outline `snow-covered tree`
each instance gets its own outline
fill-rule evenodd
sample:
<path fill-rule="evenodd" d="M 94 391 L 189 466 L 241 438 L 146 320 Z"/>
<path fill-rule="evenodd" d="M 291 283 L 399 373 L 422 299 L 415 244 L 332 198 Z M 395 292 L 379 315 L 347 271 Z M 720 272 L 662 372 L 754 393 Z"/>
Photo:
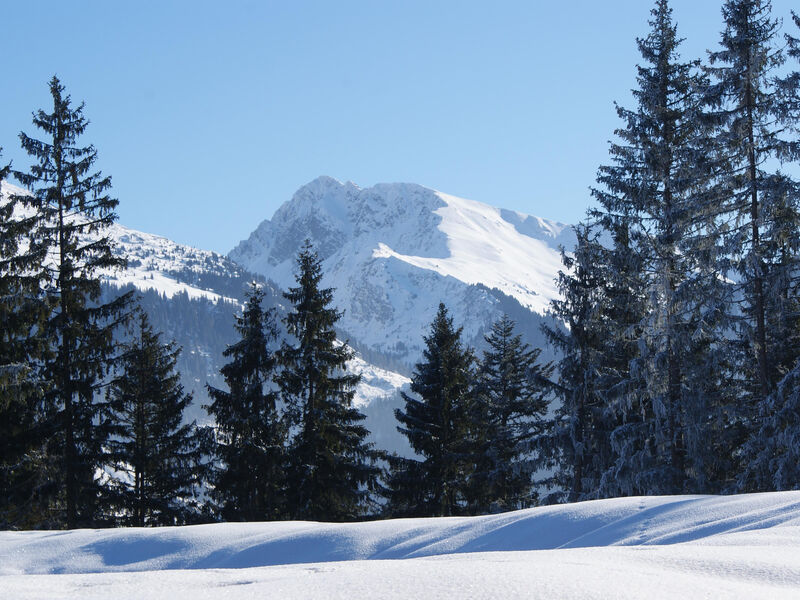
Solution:
<path fill-rule="evenodd" d="M 606 212 L 599 217 L 604 224 L 619 218 L 626 220 L 636 272 L 627 277 L 644 293 L 641 318 L 633 332 L 637 340 L 625 393 L 613 406 L 623 427 L 612 435 L 620 466 L 631 476 L 623 478 L 621 469 L 615 469 L 614 478 L 620 493 L 675 493 L 704 490 L 707 484 L 704 405 L 713 393 L 707 372 L 719 348 L 710 341 L 723 334 L 717 312 L 721 300 L 717 269 L 708 261 L 718 243 L 715 226 L 709 224 L 716 206 L 709 182 L 714 173 L 714 152 L 708 146 L 708 119 L 703 112 L 701 93 L 708 84 L 698 70 L 698 63 L 681 61 L 680 42 L 667 0 L 658 0 L 651 14 L 649 35 L 637 41 L 643 64 L 638 66 L 637 87 L 633 92 L 637 107 L 631 110 L 617 107 L 624 124 L 616 133 L 620 141 L 611 145 L 612 165 L 601 168 L 598 180 L 604 187 L 594 193 Z M 630 436 L 640 439 L 631 444 Z"/>
<path fill-rule="evenodd" d="M 722 9 L 725 25 L 718 50 L 710 53 L 708 71 L 713 80 L 706 94 L 716 125 L 715 147 L 722 167 L 717 182 L 720 214 L 727 226 L 726 255 L 730 258 L 742 303 L 738 335 L 741 354 L 735 367 L 736 381 L 741 383 L 741 419 L 750 419 L 758 404 L 770 394 L 786 370 L 786 355 L 785 322 L 795 317 L 786 312 L 787 286 L 793 286 L 797 271 L 796 248 L 800 225 L 795 184 L 787 175 L 775 171 L 775 159 L 797 159 L 797 146 L 783 135 L 797 126 L 797 117 L 784 85 L 775 77 L 786 59 L 778 38 L 780 22 L 772 18 L 770 0 L 727 0 Z"/>
<path fill-rule="evenodd" d="M 597 497 L 605 473 L 612 467 L 613 457 L 610 440 L 612 425 L 609 421 L 602 391 L 605 384 L 603 362 L 608 341 L 607 326 L 602 316 L 605 250 L 596 238 L 598 234 L 585 224 L 574 227 L 577 243 L 570 253 L 562 249 L 563 270 L 558 275 L 559 297 L 550 305 L 554 316 L 566 325 L 566 329 L 559 327 L 544 327 L 549 342 L 557 351 L 560 357 L 557 363 L 558 379 L 555 391 L 557 400 L 555 413 L 542 435 L 535 440 L 535 447 L 553 474 L 540 483 L 552 490 L 546 498 L 546 502 L 563 501 L 577 501 Z"/>
<path fill-rule="evenodd" d="M 799 249 L 798 228 L 800 224 L 800 186 L 784 174 L 769 177 L 770 185 L 761 191 L 763 211 L 768 214 L 760 220 L 764 227 L 763 255 L 769 264 L 765 279 L 769 295 L 767 299 L 766 329 L 773 342 L 767 344 L 767 358 L 770 373 L 781 378 L 774 390 L 751 409 L 750 435 L 741 450 L 741 472 L 737 475 L 736 489 L 743 491 L 798 489 L 800 477 L 797 467 L 800 435 L 800 331 L 800 291 L 797 280 L 798 272 L 797 256 Z M 788 75 L 774 79 L 776 96 L 780 99 L 778 114 L 787 136 L 779 146 L 784 159 L 800 160 L 800 68 L 800 39 L 786 33 L 787 55 L 797 62 Z M 800 17 L 793 12 L 793 23 L 800 28 Z"/>
<path fill-rule="evenodd" d="M 738 488 L 744 490 L 793 490 L 800 489 L 800 361 L 778 384 L 775 390 L 759 406 L 759 411 L 756 416 L 757 428 L 746 444 L 744 450 L 747 461 L 737 479 Z"/>
<path fill-rule="evenodd" d="M 610 147 L 611 164 L 600 167 L 593 195 L 600 206 L 590 210 L 588 228 L 581 237 L 584 257 L 591 252 L 593 265 L 575 265 L 595 280 L 594 305 L 583 317 L 580 334 L 592 341 L 594 356 L 586 366 L 591 372 L 593 402 L 599 404 L 592 417 L 608 429 L 612 455 L 602 472 L 593 471 L 587 482 L 599 476 L 599 484 L 591 487 L 598 496 L 705 491 L 714 459 L 705 438 L 714 420 L 708 416 L 722 375 L 709 376 L 723 349 L 714 341 L 724 336 L 723 307 L 728 298 L 720 277 L 718 262 L 719 237 L 715 221 L 715 190 L 709 183 L 715 173 L 715 152 L 708 145 L 708 125 L 701 94 L 708 87 L 697 62 L 682 62 L 679 53 L 680 41 L 667 0 L 657 0 L 651 14 L 649 35 L 636 41 L 643 60 L 638 69 L 634 109 L 616 108 L 623 125 L 616 130 L 617 140 Z M 579 275 L 564 275 L 561 284 L 567 290 L 581 292 Z M 573 307 L 555 304 L 556 313 L 569 312 Z M 568 350 L 572 349 L 555 335 L 554 341 Z M 565 386 L 566 390 L 577 389 L 575 380 Z M 584 334 L 588 324 L 593 335 Z"/>

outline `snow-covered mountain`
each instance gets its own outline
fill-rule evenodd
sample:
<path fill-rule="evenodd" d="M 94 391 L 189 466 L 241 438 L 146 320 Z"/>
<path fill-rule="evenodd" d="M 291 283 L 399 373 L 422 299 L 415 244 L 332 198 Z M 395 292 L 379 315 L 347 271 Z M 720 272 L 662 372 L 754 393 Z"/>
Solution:
<path fill-rule="evenodd" d="M 423 339 L 440 300 L 446 303 L 469 344 L 480 346 L 485 332 L 502 313 L 512 315 L 529 344 L 542 345 L 539 325 L 548 318 L 542 315 L 556 292 L 553 280 L 560 266 L 558 246 L 573 244 L 571 230 L 564 225 L 448 195 L 413 184 L 386 184 L 364 189 L 323 176 L 305 186 L 227 256 L 180 244 L 166 238 L 116 224 L 109 230 L 118 253 L 128 259 L 128 269 L 104 273 L 108 298 L 125 289 L 136 289 L 154 327 L 183 348 L 178 365 L 184 386 L 195 395 L 188 417 L 204 422 L 209 419 L 201 406 L 209 402 L 205 385 L 224 386 L 218 371 L 225 361 L 221 352 L 237 338 L 233 326 L 249 282 L 258 277 L 266 292 L 265 305 L 285 312 L 281 291 L 294 283 L 295 258 L 305 238 L 311 239 L 324 261 L 325 285 L 336 288 L 335 304 L 345 312 L 339 328 L 359 354 L 349 366 L 363 378 L 356 394 L 355 404 L 367 415 L 366 424 L 380 448 L 408 454 L 407 441 L 397 433 L 393 410 L 401 404 L 399 390 L 408 384 L 412 366 L 421 356 Z M 21 188 L 2 182 L 2 195 L 26 193 Z"/>
<path fill-rule="evenodd" d="M 229 257 L 251 271 L 262 274 L 284 287 L 294 284 L 295 257 L 304 239 L 309 238 L 323 260 L 324 285 L 335 288 L 335 303 L 346 312 L 339 325 L 358 349 L 409 367 L 420 358 L 423 340 L 440 300 L 446 303 L 469 344 L 480 345 L 484 331 L 505 311 L 536 339 L 539 325 L 557 291 L 554 278 L 561 267 L 559 247 L 571 248 L 575 241 L 572 229 L 563 224 L 459 198 L 414 184 L 381 184 L 365 189 L 327 177 L 321 177 L 304 186 L 269 219 L 262 222 L 252 234 L 229 253 Z"/>
<path fill-rule="evenodd" d="M 177 294 L 185 294 L 191 299 L 205 298 L 214 302 L 222 301 L 239 305 L 237 289 L 225 289 L 228 280 L 241 280 L 245 278 L 245 270 L 229 259 L 214 252 L 199 249 L 177 243 L 164 237 L 134 230 L 119 224 L 114 224 L 110 229 L 110 237 L 115 241 L 116 253 L 127 257 L 128 267 L 123 271 L 106 273 L 106 280 L 120 286 L 130 284 L 142 291 L 151 290 L 170 299 Z"/>
<path fill-rule="evenodd" d="M 201 406 L 210 403 L 205 385 L 224 386 L 219 370 L 225 362 L 221 352 L 237 339 L 234 329 L 235 315 L 240 311 L 249 282 L 258 279 L 265 293 L 265 308 L 275 307 L 280 315 L 283 311 L 281 291 L 273 284 L 250 272 L 223 255 L 177 243 L 162 236 L 143 232 L 116 223 L 107 231 L 115 246 L 115 253 L 128 259 L 127 269 L 103 272 L 105 282 L 104 297 L 109 299 L 124 290 L 134 289 L 138 291 L 139 301 L 148 313 L 155 329 L 163 332 L 165 341 L 173 340 L 183 349 L 177 364 L 184 387 L 194 394 L 194 401 L 188 410 L 188 417 L 206 423 L 209 418 Z M 409 381 L 404 376 L 375 366 L 357 357 L 350 364 L 351 370 L 362 375 L 362 382 L 357 389 L 355 404 L 364 410 L 396 396 L 397 389 Z M 24 195 L 27 191 L 5 181 L 0 184 L 0 204 L 9 194 Z"/>
<path fill-rule="evenodd" d="M 131 285 L 141 291 L 152 291 L 166 298 L 172 298 L 178 294 L 183 294 L 194 300 L 203 298 L 215 302 L 221 300 L 238 305 L 239 286 L 237 282 L 246 276 L 244 269 L 226 257 L 217 253 L 180 244 L 161 236 L 143 232 L 115 223 L 106 232 L 115 245 L 115 253 L 126 258 L 128 262 L 127 269 L 120 271 L 109 270 L 103 273 L 103 278 L 110 283 L 119 287 Z M 28 195 L 27 191 L 4 180 L 0 188 L 0 203 L 9 195 Z M 18 207 L 16 213 L 28 213 L 29 209 Z M 237 284 L 231 287 L 230 280 L 236 280 Z"/>

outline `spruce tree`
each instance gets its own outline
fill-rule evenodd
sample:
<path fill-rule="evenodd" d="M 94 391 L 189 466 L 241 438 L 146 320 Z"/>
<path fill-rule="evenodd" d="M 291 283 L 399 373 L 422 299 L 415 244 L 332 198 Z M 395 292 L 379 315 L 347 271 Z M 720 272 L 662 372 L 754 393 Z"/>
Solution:
<path fill-rule="evenodd" d="M 717 208 L 709 181 L 714 173 L 716 155 L 708 143 L 709 131 L 701 95 L 707 84 L 696 62 L 681 62 L 677 32 L 667 0 L 657 0 L 651 14 L 649 35 L 636 41 L 643 60 L 638 68 L 635 109 L 616 108 L 623 124 L 616 132 L 618 141 L 610 145 L 611 164 L 600 168 L 597 187 L 591 191 L 601 206 L 590 213 L 594 223 L 605 231 L 610 243 L 605 243 L 602 306 L 609 332 L 604 339 L 616 341 L 604 350 L 601 394 L 613 428 L 610 437 L 615 458 L 598 491 L 603 495 L 706 491 L 713 455 L 708 453 L 707 436 L 717 390 L 708 370 L 719 361 L 720 348 L 712 341 L 724 336 L 724 325 L 719 313 L 725 299 L 715 259 L 719 243 L 713 219 Z"/>
<path fill-rule="evenodd" d="M 558 379 L 554 387 L 559 403 L 543 433 L 534 444 L 552 474 L 540 483 L 551 491 L 545 499 L 548 503 L 562 501 L 572 502 L 600 497 L 609 486 L 607 481 L 616 464 L 616 456 L 612 448 L 611 436 L 617 425 L 607 401 L 609 379 L 619 382 L 619 375 L 608 360 L 612 355 L 609 346 L 615 344 L 616 324 L 610 319 L 606 271 L 607 251 L 598 239 L 602 229 L 595 225 L 582 224 L 575 227 L 577 243 L 572 253 L 562 249 L 563 270 L 558 275 L 559 298 L 553 301 L 551 307 L 554 316 L 566 325 L 566 329 L 556 326 L 547 326 L 542 329 L 560 357 L 557 363 Z"/>
<path fill-rule="evenodd" d="M 104 448 L 109 432 L 98 419 L 99 405 L 95 398 L 114 353 L 114 330 L 124 316 L 131 295 L 127 294 L 105 304 L 97 303 L 101 293 L 100 270 L 120 268 L 126 261 L 115 254 L 108 230 L 116 218 L 115 209 L 119 202 L 109 196 L 110 178 L 91 171 L 98 155 L 93 147 L 76 144 L 89 123 L 83 115 L 83 105 L 74 108 L 58 79 L 54 76 L 48 85 L 54 103 L 52 112 L 36 111 L 32 121 L 45 137 L 41 140 L 20 133 L 22 148 L 37 161 L 28 172 L 14 172 L 17 179 L 30 189 L 32 195 L 20 197 L 22 204 L 35 212 L 36 224 L 31 236 L 46 250 L 44 293 L 51 309 L 41 332 L 47 347 L 40 374 L 48 383 L 43 405 L 41 430 L 46 439 L 47 469 L 43 476 L 52 482 L 48 490 L 42 490 L 50 498 L 50 514 L 45 525 L 74 527 L 98 524 L 104 519 L 103 488 L 96 474 L 104 462 Z"/>
<path fill-rule="evenodd" d="M 548 406 L 548 383 L 552 368 L 537 362 L 542 349 L 532 349 L 521 341 L 521 335 L 514 335 L 515 323 L 505 314 L 492 325 L 491 332 L 484 337 L 489 347 L 484 352 L 478 368 L 470 440 L 473 444 L 474 468 L 470 483 L 470 503 L 472 512 L 479 513 L 514 510 L 531 506 L 536 498 L 533 488 L 533 474 L 539 463 L 530 452 L 530 441 L 542 433 L 544 419 Z"/>
<path fill-rule="evenodd" d="M 41 329 L 46 312 L 39 293 L 43 253 L 31 235 L 35 222 L 34 217 L 19 209 L 19 200 L 9 189 L 3 189 L 3 182 L 10 172 L 10 165 L 0 169 L 0 527 L 33 527 L 41 517 L 41 508 L 37 502 L 37 489 L 42 482 L 37 475 L 40 469 L 41 441 L 38 431 L 38 404 L 43 390 L 35 369 L 41 358 L 41 345 L 38 333 Z"/>
<path fill-rule="evenodd" d="M 777 264 L 772 267 L 777 290 L 777 298 L 770 298 L 779 308 L 768 312 L 767 319 L 768 329 L 779 343 L 774 344 L 769 359 L 781 378 L 776 387 L 755 409 L 754 420 L 750 435 L 741 452 L 742 469 L 737 477 L 736 488 L 741 491 L 761 491 L 798 489 L 800 485 L 800 473 L 797 467 L 800 444 L 800 360 L 797 349 L 800 344 L 800 297 L 798 293 L 796 256 L 800 242 L 792 232 L 797 227 L 798 207 L 800 200 L 800 186 L 784 177 L 776 195 L 772 189 L 773 211 L 777 217 L 768 227 L 766 237 L 773 247 L 766 254 L 780 257 Z M 794 70 L 784 77 L 776 80 L 777 90 L 787 111 L 793 117 L 784 121 L 795 137 L 784 147 L 786 157 L 800 158 L 800 39 L 786 33 L 787 55 L 795 60 Z M 800 17 L 793 12 L 793 23 L 800 29 Z"/>
<path fill-rule="evenodd" d="M 229 390 L 207 387 L 212 403 L 206 408 L 215 421 L 217 434 L 213 452 L 216 462 L 211 478 L 214 498 L 224 519 L 231 521 L 258 521 L 283 519 L 287 516 L 285 467 L 287 436 L 287 426 L 278 409 L 278 393 L 273 381 L 276 376 L 276 357 L 272 348 L 277 336 L 274 311 L 262 308 L 264 293 L 256 283 L 252 283 L 242 315 L 237 317 L 236 329 L 240 336 L 240 340 L 228 347 L 223 354 L 230 361 L 220 369 Z"/>
<path fill-rule="evenodd" d="M 114 424 L 113 436 L 107 443 L 116 470 L 125 475 L 114 482 L 118 494 L 117 503 L 122 523 L 135 526 L 176 525 L 191 521 L 196 508 L 196 493 L 200 480 L 198 444 L 195 424 L 183 423 L 183 412 L 192 401 L 191 393 L 185 393 L 175 366 L 180 350 L 171 343 L 162 343 L 160 333 L 154 332 L 144 311 L 139 309 L 132 338 L 122 346 L 115 377 L 109 385 L 107 410 L 104 417 Z"/>
<path fill-rule="evenodd" d="M 450 516 L 465 512 L 470 493 L 469 480 L 472 475 L 470 460 L 474 454 L 470 448 L 470 414 L 473 409 L 474 357 L 471 350 L 464 347 L 461 338 L 462 328 L 455 329 L 444 303 L 440 304 L 429 333 L 425 338 L 424 360 L 416 365 L 412 376 L 411 395 L 401 392 L 405 405 L 404 409 L 396 409 L 395 415 L 400 424 L 398 431 L 407 437 L 413 450 L 420 456 L 420 460 L 395 458 L 391 461 L 392 471 L 389 483 L 389 509 L 395 516 Z"/>
<path fill-rule="evenodd" d="M 785 246 L 800 236 L 798 207 L 792 190 L 795 184 L 785 175 L 772 171 L 774 159 L 797 158 L 796 144 L 782 137 L 783 132 L 796 128 L 798 115 L 776 76 L 785 59 L 783 50 L 778 43 L 779 22 L 771 17 L 771 2 L 767 0 L 727 0 L 722 9 L 725 25 L 718 50 L 709 54 L 710 64 L 708 71 L 714 80 L 706 95 L 717 126 L 715 142 L 722 167 L 718 179 L 721 217 L 728 229 L 726 253 L 733 268 L 732 278 L 739 282 L 739 295 L 743 303 L 738 331 L 741 354 L 735 369 L 736 380 L 743 383 L 740 393 L 742 408 L 740 416 L 746 427 L 758 404 L 770 394 L 785 370 L 786 359 L 775 360 L 776 356 L 785 353 L 784 322 L 793 317 L 785 313 L 786 286 L 791 284 L 797 272 L 796 250 Z"/>
<path fill-rule="evenodd" d="M 331 306 L 333 289 L 319 287 L 322 278 L 321 261 L 307 239 L 297 258 L 296 285 L 283 294 L 291 305 L 285 321 L 288 332 L 295 340 L 283 343 L 280 353 L 282 370 L 279 377 L 281 395 L 290 410 L 292 425 L 298 430 L 290 445 L 288 478 L 293 518 L 336 521 L 351 520 L 366 515 L 370 508 L 371 494 L 379 490 L 380 471 L 376 461 L 383 456 L 366 441 L 369 432 L 361 423 L 366 417 L 351 405 L 360 376 L 347 373 L 347 363 L 355 355 L 348 346 L 337 341 L 335 326 L 342 314 Z"/>
<path fill-rule="evenodd" d="M 636 479 L 640 473 L 649 473 L 649 467 L 641 459 L 652 455 L 652 438 L 650 430 L 653 419 L 652 408 L 644 399 L 634 394 L 636 373 L 632 371 L 632 365 L 640 350 L 639 342 L 646 313 L 646 281 L 643 276 L 643 264 L 636 237 L 635 212 L 628 207 L 624 207 L 619 213 L 610 212 L 600 218 L 604 236 L 609 239 L 607 243 L 597 243 L 592 251 L 598 261 L 601 289 L 597 295 L 596 326 L 601 345 L 591 368 L 596 370 L 597 393 L 602 404 L 603 426 L 609 432 L 609 438 L 614 455 L 610 468 L 602 473 L 596 494 L 601 497 L 645 493 Z"/>

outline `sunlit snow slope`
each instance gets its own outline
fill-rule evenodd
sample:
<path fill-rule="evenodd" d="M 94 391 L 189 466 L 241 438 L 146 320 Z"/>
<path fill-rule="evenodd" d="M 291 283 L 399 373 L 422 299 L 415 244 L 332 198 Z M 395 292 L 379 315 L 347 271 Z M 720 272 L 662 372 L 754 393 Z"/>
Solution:
<path fill-rule="evenodd" d="M 115 244 L 115 254 L 125 257 L 128 262 L 128 268 L 123 270 L 105 271 L 102 276 L 110 283 L 120 287 L 129 284 L 143 291 L 151 290 L 170 299 L 178 293 L 184 293 L 191 299 L 205 298 L 214 302 L 222 300 L 238 304 L 237 300 L 218 293 L 193 281 L 199 276 L 235 277 L 243 269 L 225 257 L 213 252 L 179 244 L 162 236 L 138 231 L 116 223 L 107 230 L 107 234 Z M 0 185 L 0 203 L 10 194 L 27 195 L 28 191 L 4 181 Z"/>
<path fill-rule="evenodd" d="M 548 309 L 550 301 L 558 295 L 554 279 L 562 265 L 556 244 L 566 227 L 562 224 L 503 210 L 474 201 L 460 198 L 439 192 L 434 192 L 445 204 L 433 212 L 441 218 L 437 229 L 447 237 L 448 256 L 432 257 L 400 254 L 381 242 L 373 252 L 375 258 L 396 258 L 416 267 L 433 271 L 469 284 L 481 284 L 498 289 L 515 298 L 524 306 L 542 314 Z M 535 235 L 530 236 L 518 230 L 512 222 L 503 218 L 513 216 L 518 223 L 535 223 Z"/>
<path fill-rule="evenodd" d="M 465 518 L 413 519 L 345 524 L 298 522 L 274 523 L 242 523 L 155 529 L 85 530 L 66 532 L 0 532 L 0 591 L 13 598 L 193 598 L 303 597 L 382 598 L 797 598 L 800 591 L 800 491 L 723 497 L 706 496 L 623 498 L 533 509 L 492 516 Z"/>

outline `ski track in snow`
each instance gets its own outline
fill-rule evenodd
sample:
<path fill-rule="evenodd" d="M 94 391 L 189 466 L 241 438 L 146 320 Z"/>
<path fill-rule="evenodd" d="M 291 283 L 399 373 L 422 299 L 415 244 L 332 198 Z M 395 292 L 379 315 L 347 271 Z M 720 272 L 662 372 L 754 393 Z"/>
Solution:
<path fill-rule="evenodd" d="M 0 532 L 0 598 L 192 598 L 481 598 L 800 598 L 800 491 L 720 497 L 702 496 L 623 498 L 537 508 L 491 516 L 396 520 L 338 524 L 305 522 L 235 523 L 170 528 L 23 532 Z"/>

